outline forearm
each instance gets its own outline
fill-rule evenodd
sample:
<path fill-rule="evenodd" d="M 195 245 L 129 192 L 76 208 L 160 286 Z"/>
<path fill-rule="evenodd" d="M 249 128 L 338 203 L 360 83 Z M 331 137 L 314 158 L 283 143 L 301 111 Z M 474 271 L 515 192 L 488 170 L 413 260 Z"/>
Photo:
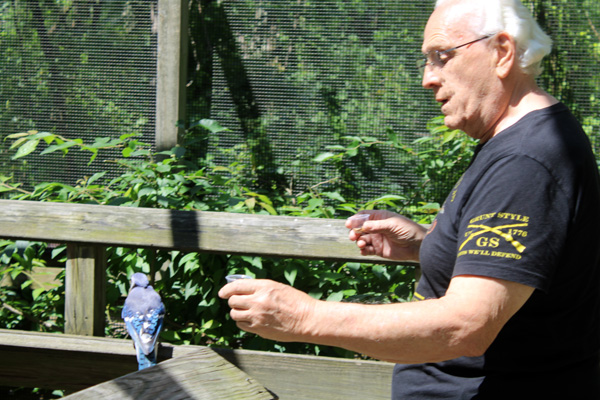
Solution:
<path fill-rule="evenodd" d="M 303 319 L 304 333 L 311 342 L 342 347 L 379 359 L 399 363 L 420 363 L 441 361 L 464 356 L 476 356 L 484 354 L 504 325 L 525 302 L 533 292 L 533 288 L 513 282 L 477 277 L 454 277 L 445 296 L 441 298 L 415 302 L 380 305 L 366 305 L 351 303 L 315 302 L 308 318 Z"/>
<path fill-rule="evenodd" d="M 304 342 L 341 347 L 384 360 L 402 363 L 416 363 L 442 361 L 462 356 L 473 356 L 483 354 L 507 321 L 525 302 L 533 292 L 533 288 L 517 283 L 481 277 L 461 276 L 453 278 L 445 295 L 441 298 L 416 302 L 376 305 L 319 301 L 298 290 L 283 284 L 267 280 L 236 281 L 223 287 L 218 294 L 227 299 L 232 310 L 231 315 L 240 328 L 273 340 L 292 342 Z"/>
<path fill-rule="evenodd" d="M 443 300 L 426 300 L 428 301 L 381 305 L 368 305 L 352 303 L 316 302 L 312 316 L 307 321 L 304 340 L 320 344 L 342 347 L 378 359 L 399 363 L 417 363 L 441 361 L 472 354 L 473 350 L 465 339 L 466 332 L 464 324 L 451 318 L 455 313 L 447 309 Z"/>

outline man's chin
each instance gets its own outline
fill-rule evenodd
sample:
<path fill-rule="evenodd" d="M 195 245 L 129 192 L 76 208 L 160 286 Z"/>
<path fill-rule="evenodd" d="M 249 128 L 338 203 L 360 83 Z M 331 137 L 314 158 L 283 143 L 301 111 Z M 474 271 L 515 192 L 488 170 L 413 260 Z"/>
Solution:
<path fill-rule="evenodd" d="M 450 115 L 445 115 L 444 120 L 444 125 L 451 130 L 460 129 L 460 128 L 455 118 L 454 118 Z"/>

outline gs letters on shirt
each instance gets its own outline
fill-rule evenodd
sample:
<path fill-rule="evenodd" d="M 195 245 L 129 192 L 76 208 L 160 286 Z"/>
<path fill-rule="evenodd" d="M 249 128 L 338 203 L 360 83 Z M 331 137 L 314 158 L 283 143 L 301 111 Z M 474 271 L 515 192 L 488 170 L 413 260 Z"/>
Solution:
<path fill-rule="evenodd" d="M 529 234 L 528 229 L 529 228 L 530 216 L 505 212 L 493 212 L 483 214 L 471 219 L 467 227 L 469 230 L 465 232 L 463 240 L 459 247 L 457 257 L 469 255 L 479 255 L 520 260 L 527 247 L 523 243 Z"/>

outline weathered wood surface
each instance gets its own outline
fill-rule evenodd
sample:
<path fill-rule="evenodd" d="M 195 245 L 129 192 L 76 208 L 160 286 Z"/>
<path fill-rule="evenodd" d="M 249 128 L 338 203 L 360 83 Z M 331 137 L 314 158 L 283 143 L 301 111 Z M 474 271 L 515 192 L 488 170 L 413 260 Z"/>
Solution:
<path fill-rule="evenodd" d="M 168 150 L 177 145 L 178 136 L 181 132 L 179 121 L 185 120 L 185 115 L 187 52 L 188 3 L 184 0 L 159 0 L 156 27 L 158 35 L 157 50 L 156 98 L 155 123 L 155 145 L 158 151 Z"/>
<path fill-rule="evenodd" d="M 391 383 L 393 368 L 393 364 L 385 362 L 366 360 L 355 360 L 299 355 L 253 351 L 216 349 L 221 355 L 251 376 L 256 378 L 270 390 L 278 395 L 281 400 L 389 400 L 391 396 Z"/>
<path fill-rule="evenodd" d="M 0 386 L 35 387 L 52 389 L 81 390 L 99 383 L 133 372 L 137 369 L 137 362 L 131 341 L 105 338 L 9 330 L 0 330 Z"/>
<path fill-rule="evenodd" d="M 187 251 L 197 251 L 296 258 L 386 263 L 391 261 L 375 256 L 361 256 L 354 243 L 348 240 L 348 230 L 344 227 L 344 219 L 326 219 L 213 212 L 180 211 L 157 209 L 7 200 L 0 200 L 0 238 L 17 239 L 65 243 L 83 243 L 113 246 L 177 249 Z"/>
<path fill-rule="evenodd" d="M 79 390 L 135 372 L 137 365 L 131 340 L 6 330 L 0 330 L 0 386 L 18 386 L 63 389 L 71 391 Z M 202 349 L 216 352 L 283 400 L 365 400 L 386 400 L 390 398 L 390 386 L 393 364 L 375 361 L 354 360 L 242 350 L 209 349 L 201 346 L 183 346 L 161 345 L 159 352 L 159 360 L 179 358 Z"/>
<path fill-rule="evenodd" d="M 181 400 L 267 400 L 278 399 L 255 380 L 225 360 L 215 352 L 205 348 L 199 348 L 189 354 L 159 363 L 155 366 L 120 377 L 65 397 L 70 400 L 121 400 L 125 399 L 148 400 L 152 399 Z"/>
<path fill-rule="evenodd" d="M 66 267 L 65 290 L 69 295 L 65 297 L 65 333 L 90 336 L 94 335 L 99 336 L 104 336 L 105 315 L 106 271 L 106 252 L 104 246 L 79 246 L 75 244 L 69 244 L 67 248 L 68 258 Z"/>

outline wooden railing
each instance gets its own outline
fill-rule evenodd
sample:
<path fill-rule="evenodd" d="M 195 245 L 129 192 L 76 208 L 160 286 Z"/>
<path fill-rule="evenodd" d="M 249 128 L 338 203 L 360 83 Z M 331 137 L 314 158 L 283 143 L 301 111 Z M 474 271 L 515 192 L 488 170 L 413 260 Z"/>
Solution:
<path fill-rule="evenodd" d="M 381 263 L 391 263 L 383 258 L 361 256 L 354 243 L 349 242 L 343 220 L 212 212 L 177 211 L 92 205 L 0 200 L 0 238 L 68 244 L 65 286 L 65 333 L 69 335 L 104 336 L 104 322 L 106 270 L 105 248 L 109 246 L 164 249 L 307 259 L 336 260 Z M 258 374 L 262 383 L 271 390 L 278 389 L 280 398 L 285 399 L 290 387 L 306 385 L 303 393 L 294 392 L 293 399 L 365 399 L 389 399 L 389 381 L 391 377 L 391 364 L 386 363 L 275 355 L 267 353 L 235 351 L 229 353 L 229 359 L 253 376 Z M 0 337 L 0 352 L 29 348 L 21 342 L 14 347 L 14 336 L 4 332 Z M 38 341 L 47 340 L 43 334 L 30 334 L 30 348 L 35 349 Z M 59 360 L 61 352 L 71 355 L 62 347 L 56 345 L 53 361 Z M 5 366 L 0 372 L 0 384 L 6 383 L 9 366 Z M 290 376 L 285 372 L 286 365 L 294 370 Z M 112 360 L 117 364 L 123 360 L 118 357 Z M 61 338 L 52 337 L 52 341 L 59 343 Z M 74 377 L 73 385 L 79 387 Z"/>

